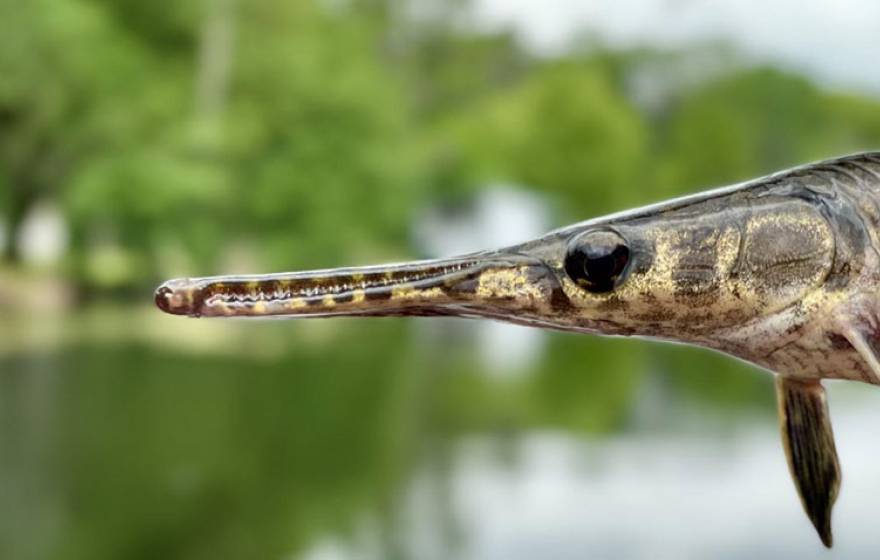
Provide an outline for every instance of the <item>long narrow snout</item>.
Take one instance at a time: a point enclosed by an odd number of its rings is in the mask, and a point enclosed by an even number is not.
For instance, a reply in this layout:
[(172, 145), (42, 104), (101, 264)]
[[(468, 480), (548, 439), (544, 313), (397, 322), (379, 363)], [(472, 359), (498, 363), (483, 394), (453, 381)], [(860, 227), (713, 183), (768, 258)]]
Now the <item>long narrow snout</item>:
[(539, 259), (518, 254), (493, 253), (452, 259), (425, 261), (396, 265), (249, 276), (224, 276), (169, 280), (155, 291), (156, 306), (167, 313), (197, 317), (266, 316), (315, 317), (323, 316), (460, 315), (479, 315), (516, 318), (513, 314), (546, 311), (559, 301), (562, 291), (555, 274)]

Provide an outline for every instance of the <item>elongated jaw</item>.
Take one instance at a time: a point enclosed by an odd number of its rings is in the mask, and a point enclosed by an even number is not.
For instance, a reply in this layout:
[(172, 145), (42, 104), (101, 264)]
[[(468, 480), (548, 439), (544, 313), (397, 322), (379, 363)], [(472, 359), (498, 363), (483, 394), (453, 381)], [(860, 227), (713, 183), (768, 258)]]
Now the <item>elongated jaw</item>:
[(313, 317), (317, 316), (448, 315), (520, 316), (531, 313), (547, 315), (550, 307), (565, 299), (555, 274), (540, 259), (514, 254), (496, 254), (455, 259), (415, 262), (409, 264), (250, 276), (224, 276), (171, 280), (161, 285), (154, 294), (157, 306), (167, 313), (197, 317), (269, 316)]

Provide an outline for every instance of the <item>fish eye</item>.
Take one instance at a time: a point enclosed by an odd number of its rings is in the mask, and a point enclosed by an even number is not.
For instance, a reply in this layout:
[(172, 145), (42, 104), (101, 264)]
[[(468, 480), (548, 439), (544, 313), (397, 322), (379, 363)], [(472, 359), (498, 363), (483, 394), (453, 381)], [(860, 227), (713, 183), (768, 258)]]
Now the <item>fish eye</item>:
[(570, 240), (564, 263), (566, 274), (579, 286), (592, 293), (606, 293), (612, 291), (619, 283), (629, 261), (630, 251), (626, 241), (618, 233), (608, 230), (591, 230)]

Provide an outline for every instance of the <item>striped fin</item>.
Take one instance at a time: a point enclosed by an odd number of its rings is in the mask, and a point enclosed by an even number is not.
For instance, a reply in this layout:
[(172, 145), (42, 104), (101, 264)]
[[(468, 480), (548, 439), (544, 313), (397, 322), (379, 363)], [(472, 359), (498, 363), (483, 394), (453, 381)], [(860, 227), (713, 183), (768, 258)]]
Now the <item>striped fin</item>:
[(831, 514), (840, 487), (841, 473), (835, 446), (825, 392), (818, 380), (799, 380), (778, 376), (777, 381), (778, 410), (783, 444), (791, 473), (805, 511), (818, 532), (820, 538), (826, 547), (832, 547)]

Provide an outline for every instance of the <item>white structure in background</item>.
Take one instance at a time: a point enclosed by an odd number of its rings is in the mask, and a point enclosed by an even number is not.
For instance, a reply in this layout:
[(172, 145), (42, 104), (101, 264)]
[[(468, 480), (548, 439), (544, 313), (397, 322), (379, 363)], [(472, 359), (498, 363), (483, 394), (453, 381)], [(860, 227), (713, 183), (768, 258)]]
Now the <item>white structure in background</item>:
[(23, 261), (28, 264), (40, 266), (50, 265), (59, 261), (66, 250), (69, 240), (69, 236), (66, 224), (60, 211), (56, 206), (48, 203), (38, 203), (28, 214), (18, 233), (17, 239), (13, 240), (17, 244)]
[[(452, 213), (433, 208), (418, 217), (415, 227), (416, 241), (425, 254), (431, 257), (446, 257), (481, 250), (501, 247), (528, 240), (549, 230), (549, 213), (546, 206), (540, 198), (513, 185), (495, 184), (483, 189), (473, 205), (466, 209)], [(506, 374), (524, 370), (540, 354), (544, 335), (538, 330), (502, 323), (486, 321), (468, 325), (475, 330), (481, 353), (489, 371)]]
[(727, 2), (684, 0), (478, 0), (474, 7), (474, 19), (481, 25), (492, 29), (513, 27), (533, 50), (543, 53), (562, 52), (580, 33), (593, 33), (611, 48), (652, 47), (672, 49), (721, 40), (733, 46), (751, 61), (772, 63), (810, 74), (827, 85), (857, 89), (871, 93), (880, 92), (880, 74), (876, 70), (876, 63), (880, 56), (880, 3), (875, 0), (742, 0)]

